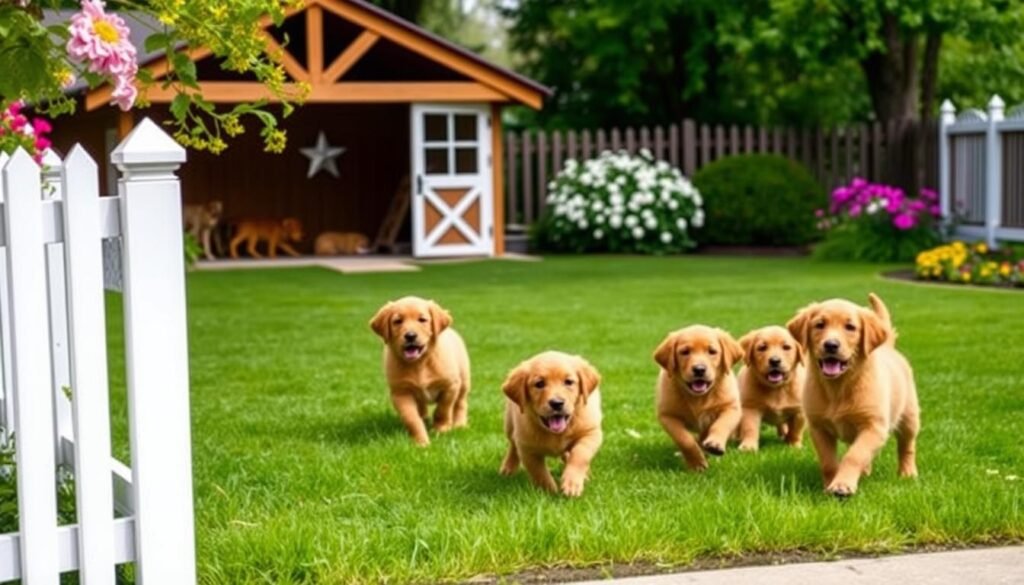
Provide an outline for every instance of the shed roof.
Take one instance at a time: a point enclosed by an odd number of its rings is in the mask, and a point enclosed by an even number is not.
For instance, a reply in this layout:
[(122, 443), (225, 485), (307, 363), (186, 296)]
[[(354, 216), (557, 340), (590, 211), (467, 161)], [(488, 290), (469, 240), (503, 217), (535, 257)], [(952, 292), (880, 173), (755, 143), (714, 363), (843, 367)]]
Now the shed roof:
[[(363, 0), (307, 0), (302, 8), (287, 12), (287, 19), (305, 12), (308, 30), (305, 65), (279, 45), (268, 31), (268, 43), (283, 52), (283, 64), (288, 74), (296, 81), (310, 82), (314, 88), (308, 101), (324, 103), (395, 102), (428, 101), (513, 101), (538, 109), (552, 90), (539, 83), (515, 72), (497, 65), (462, 47)], [(343, 76), (380, 40), (454, 72), (466, 81), (416, 82), (372, 82), (346, 81)], [(214, 102), (236, 102), (269, 97), (265, 89), (252, 82), (234, 81), (205, 83), (201, 80), (204, 96)], [(350, 43), (332, 63), (324, 63), (324, 44), (329, 40), (322, 23), (324, 13), (343, 19), (362, 30), (362, 34)], [(139, 54), (139, 62), (158, 78), (166, 73), (168, 66), (166, 56), (161, 52)], [(91, 110), (110, 102), (110, 86), (102, 86), (86, 91), (86, 108)], [(144, 47), (144, 38), (154, 23), (146, 15), (130, 14), (141, 25), (132, 27), (132, 41), (138, 47)], [(146, 95), (151, 102), (158, 103), (173, 99), (173, 91), (153, 86)], [(211, 56), (204, 47), (188, 52), (194, 62)], [(63, 12), (47, 14), (46, 20), (55, 23), (66, 17)], [(263, 26), (269, 29), (272, 24), (267, 18)]]

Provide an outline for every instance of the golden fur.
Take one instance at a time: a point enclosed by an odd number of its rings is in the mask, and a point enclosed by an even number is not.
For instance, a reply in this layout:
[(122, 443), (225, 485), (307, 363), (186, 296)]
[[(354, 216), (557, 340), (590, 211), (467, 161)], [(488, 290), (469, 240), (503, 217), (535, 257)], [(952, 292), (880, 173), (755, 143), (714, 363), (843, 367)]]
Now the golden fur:
[(386, 342), (383, 352), (383, 365), (393, 405), (415, 443), (424, 447), (430, 442), (424, 421), (428, 404), (436, 403), (433, 419), (434, 429), (440, 433), (468, 425), (468, 394), (470, 390), (470, 364), (467, 349), (461, 337), (451, 326), (452, 319), (449, 313), (433, 301), (411, 296), (384, 304), (370, 322), (371, 329)]
[(256, 247), (259, 242), (266, 241), (268, 245), (268, 255), (272, 258), (277, 257), (277, 249), (280, 248), (293, 257), (300, 255), (288, 242), (299, 243), (303, 237), (303, 230), (301, 221), (295, 218), (287, 218), (282, 220), (272, 219), (245, 219), (238, 222), (236, 233), (230, 243), (230, 254), (232, 258), (238, 259), (238, 246), (245, 241), (247, 253), (254, 258), (262, 258)]
[(317, 236), (314, 245), (315, 254), (319, 256), (353, 255), (358, 254), (365, 254), (369, 252), (369, 240), (365, 235), (355, 232), (323, 232)]
[[(740, 396), (732, 365), (742, 357), (742, 349), (730, 334), (720, 329), (699, 325), (694, 325), (669, 334), (654, 352), (654, 359), (661, 367), (657, 384), (657, 414), (662, 426), (679, 448), (688, 466), (700, 472), (708, 467), (703, 450), (715, 455), (724, 455), (728, 438), (734, 433), (741, 419)], [(699, 435), (696, 441), (690, 432)]]
[(805, 421), (802, 410), (802, 398), (806, 375), (801, 346), (783, 326), (769, 326), (749, 332), (738, 341), (743, 350), (745, 365), (739, 370), (738, 379), (743, 413), (739, 429), (740, 450), (755, 452), (758, 448), (761, 423), (766, 422), (776, 426), (779, 434), (790, 446), (801, 447)]
[(557, 492), (558, 488), (545, 462), (545, 457), (563, 457), (566, 463), (561, 477), (561, 493), (571, 497), (580, 496), (589, 473), (590, 464), (602, 442), (600, 395), (598, 391), (600, 376), (596, 369), (581, 357), (549, 350), (524, 361), (509, 372), (502, 388), (508, 399), (505, 414), (505, 432), (509, 442), (509, 448), (499, 471), (504, 475), (515, 474), (521, 462), (534, 485), (550, 492)]
[[(194, 236), (202, 246), (206, 258), (210, 260), (216, 259), (211, 250), (211, 235), (219, 224), (223, 214), (223, 203), (217, 199), (203, 204), (187, 204), (183, 206), (183, 221), (185, 230)], [(218, 240), (218, 247), (223, 244)]]
[[(818, 456), (826, 491), (837, 496), (849, 496), (856, 492), (861, 475), (870, 473), (872, 461), (893, 431), (898, 437), (899, 476), (916, 476), (916, 437), (920, 427), (918, 401), (911, 367), (905, 358), (895, 347), (895, 335), (888, 311), (882, 300), (872, 293), (869, 297), (872, 311), (845, 300), (835, 299), (810, 305), (801, 310), (786, 326), (803, 345), (808, 355), (809, 371), (803, 402), (813, 443)], [(837, 459), (836, 444), (839, 439), (851, 445), (841, 460)]]

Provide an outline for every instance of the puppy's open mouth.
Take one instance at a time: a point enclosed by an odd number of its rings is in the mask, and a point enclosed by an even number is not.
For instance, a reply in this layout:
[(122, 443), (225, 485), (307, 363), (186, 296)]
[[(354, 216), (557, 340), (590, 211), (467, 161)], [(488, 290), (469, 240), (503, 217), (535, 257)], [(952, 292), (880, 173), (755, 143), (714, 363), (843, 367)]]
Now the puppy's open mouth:
[(555, 414), (547, 416), (542, 416), (540, 417), (543, 424), (548, 430), (554, 433), (559, 434), (563, 432), (567, 429), (570, 418), (570, 415), (564, 414)]
[(700, 395), (707, 393), (711, 387), (711, 382), (705, 379), (697, 379), (688, 383), (688, 386), (691, 392), (695, 394)]
[(408, 360), (415, 360), (422, 356), (426, 347), (412, 342), (404, 345), (402, 350), (404, 358)]
[(819, 360), (819, 366), (822, 372), (826, 377), (833, 378), (841, 375), (848, 369), (848, 361), (841, 360), (835, 357), (827, 357)]
[(782, 383), (785, 379), (786, 375), (782, 370), (774, 369), (768, 372), (765, 377), (768, 382), (772, 384), (778, 384)]

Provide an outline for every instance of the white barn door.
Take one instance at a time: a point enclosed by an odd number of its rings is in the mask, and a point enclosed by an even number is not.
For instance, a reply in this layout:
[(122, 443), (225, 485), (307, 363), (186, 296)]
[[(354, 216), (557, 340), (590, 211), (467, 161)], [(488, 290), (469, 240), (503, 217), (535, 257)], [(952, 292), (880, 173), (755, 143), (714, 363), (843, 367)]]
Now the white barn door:
[(493, 194), (491, 162), (491, 133), (489, 108), (485, 105), (435, 105), (413, 104), (411, 108), (412, 148), (412, 230), (413, 252), (416, 257), (463, 256), (488, 256), (493, 254)]

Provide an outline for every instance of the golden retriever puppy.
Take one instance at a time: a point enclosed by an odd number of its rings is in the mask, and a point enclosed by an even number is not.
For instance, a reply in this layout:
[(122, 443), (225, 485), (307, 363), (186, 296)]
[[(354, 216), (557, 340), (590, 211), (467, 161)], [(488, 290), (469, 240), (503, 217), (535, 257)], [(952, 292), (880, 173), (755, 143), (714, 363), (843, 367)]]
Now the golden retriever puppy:
[(355, 232), (337, 232), (329, 231), (318, 234), (314, 244), (314, 251), (317, 256), (329, 256), (346, 255), (367, 254), (370, 250), (368, 238), (363, 234)]
[(380, 309), (370, 322), (371, 329), (384, 340), (383, 365), (393, 405), (416, 445), (425, 446), (430, 442), (424, 421), (428, 414), (427, 405), (436, 403), (433, 417), (434, 429), (440, 433), (468, 425), (468, 396), (470, 389), (470, 364), (467, 349), (460, 335), (451, 327), (452, 319), (449, 313), (432, 300), (409, 296), (386, 304)]
[(581, 496), (590, 465), (603, 440), (601, 425), (601, 403), (598, 391), (600, 376), (596, 369), (583, 358), (550, 350), (524, 361), (510, 371), (502, 387), (507, 399), (504, 427), (510, 445), (500, 470), (502, 475), (515, 474), (521, 462), (534, 485), (550, 492), (557, 492), (558, 488), (545, 462), (545, 457), (562, 457), (566, 463), (561, 478), (561, 492), (570, 497)]
[(301, 221), (295, 218), (286, 218), (282, 220), (272, 219), (244, 219), (237, 222), (236, 234), (230, 242), (230, 256), (234, 259), (238, 259), (238, 248), (242, 243), (246, 243), (246, 250), (252, 258), (263, 258), (257, 250), (257, 245), (262, 241), (267, 241), (268, 256), (276, 259), (278, 247), (293, 257), (300, 256), (299, 252), (292, 247), (288, 242), (299, 243), (303, 238), (303, 229)]
[[(872, 293), (869, 297), (872, 311), (845, 300), (835, 299), (809, 305), (801, 310), (787, 325), (789, 330), (804, 346), (809, 358), (809, 370), (803, 402), (812, 440), (818, 456), (826, 491), (841, 498), (856, 492), (861, 475), (870, 473), (872, 461), (893, 431), (897, 434), (899, 476), (916, 476), (916, 438), (920, 426), (918, 401), (911, 367), (905, 358), (895, 347), (895, 335), (888, 310), (881, 299)], [(837, 439), (849, 443), (849, 448), (841, 460), (836, 457)]]
[[(736, 378), (732, 371), (732, 365), (742, 357), (742, 349), (730, 334), (720, 329), (699, 325), (694, 325), (669, 334), (654, 352), (654, 359), (661, 367), (657, 384), (657, 412), (660, 423), (679, 448), (688, 466), (694, 471), (703, 471), (708, 465), (702, 450), (714, 455), (724, 454), (729, 436), (733, 435), (741, 419), (741, 404)], [(690, 432), (698, 434), (696, 441)]]
[(802, 407), (802, 396), (806, 375), (801, 346), (783, 326), (769, 326), (749, 332), (738, 341), (744, 352), (744, 364), (738, 375), (743, 416), (739, 428), (740, 451), (758, 451), (761, 422), (766, 422), (776, 426), (779, 434), (790, 446), (801, 447), (805, 423)]

